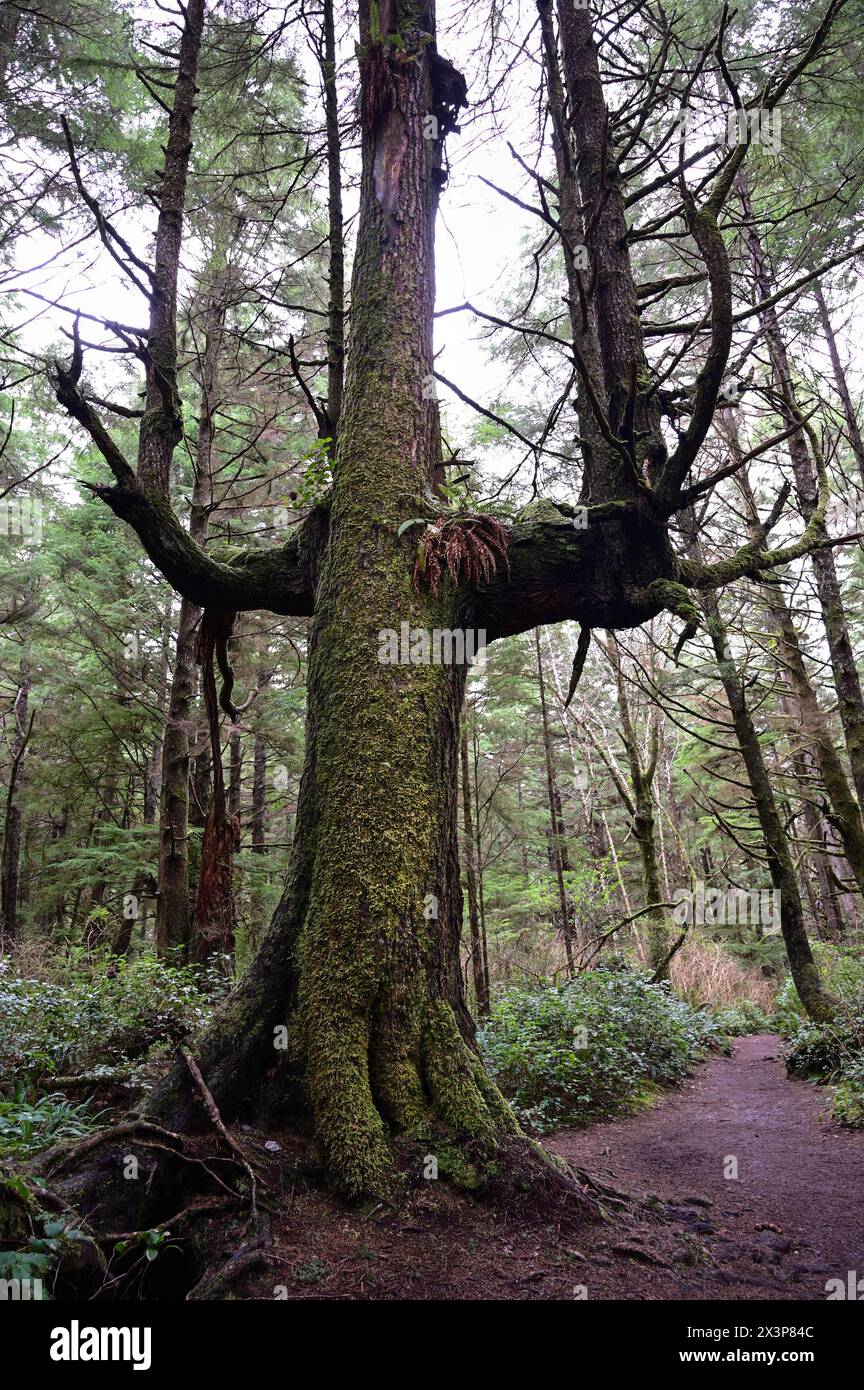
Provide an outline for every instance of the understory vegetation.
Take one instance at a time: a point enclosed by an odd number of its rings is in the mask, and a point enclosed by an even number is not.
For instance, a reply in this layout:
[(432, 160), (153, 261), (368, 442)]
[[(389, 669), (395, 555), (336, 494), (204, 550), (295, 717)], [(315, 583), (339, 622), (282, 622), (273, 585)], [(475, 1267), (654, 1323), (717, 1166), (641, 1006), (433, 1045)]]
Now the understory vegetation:
[(804, 1016), (794, 992), (786, 983), (780, 991), (777, 1002), (776, 1027), (787, 1042), (787, 1067), (790, 1074), (826, 1085), (829, 1089), (833, 1116), (838, 1123), (852, 1129), (864, 1129), (864, 966), (859, 955), (821, 943), (817, 948), (817, 957), (828, 987), (839, 1002), (832, 1022), (816, 1024)]
[(564, 1124), (584, 1124), (648, 1102), (659, 1088), (679, 1082), (709, 1049), (722, 1046), (723, 1038), (710, 1012), (696, 1010), (674, 996), (667, 985), (652, 984), (647, 977), (626, 969), (589, 971), (570, 982), (533, 993), (509, 989), (497, 999), (479, 1039), (487, 1066), (527, 1130), (542, 1135)]
[[(603, 967), (583, 971), (574, 978), (500, 985), (477, 1038), (487, 1069), (511, 1104), (526, 1132), (543, 1136), (564, 1125), (578, 1126), (641, 1108), (681, 1081), (712, 1051), (728, 1050), (730, 1038), (782, 1027), (793, 1048), (790, 1067), (807, 1076), (844, 1083), (848, 1090), (836, 1087), (838, 1119), (853, 1124), (855, 1071), (852, 1058), (864, 1045), (861, 1010), (844, 1031), (814, 1028), (801, 1017), (789, 987), (781, 989), (777, 1012), (766, 1012), (747, 995), (728, 1003), (728, 978), (698, 964), (688, 973), (715, 978), (716, 997), (684, 998), (668, 982), (655, 983), (637, 960), (614, 959)], [(0, 960), (0, 1158), (25, 1158), (57, 1142), (87, 1135), (141, 1102), (181, 1041), (193, 1042), (230, 986), (222, 961), (215, 957), (204, 966), (172, 966), (151, 955), (117, 958), (106, 947), (90, 953), (72, 945), (60, 953), (41, 951), (31, 945)], [(732, 965), (738, 988), (749, 987), (764, 1000), (772, 997), (755, 972)], [(845, 972), (850, 993), (856, 978), (847, 957), (834, 951), (831, 980)], [(712, 947), (693, 945), (693, 955), (712, 958)]]

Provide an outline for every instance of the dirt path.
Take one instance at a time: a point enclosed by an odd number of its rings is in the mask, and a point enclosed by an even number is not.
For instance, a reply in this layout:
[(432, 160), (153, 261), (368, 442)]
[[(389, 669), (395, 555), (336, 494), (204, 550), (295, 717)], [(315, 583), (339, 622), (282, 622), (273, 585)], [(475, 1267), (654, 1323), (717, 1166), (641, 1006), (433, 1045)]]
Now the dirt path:
[[(636, 1193), (657, 1195), (679, 1229), (677, 1248), (671, 1250), (668, 1229), (653, 1236), (649, 1226), (630, 1234), (630, 1264), (642, 1263), (656, 1275), (653, 1297), (775, 1297), (824, 1299), (826, 1280), (854, 1271), (864, 1279), (864, 1134), (844, 1132), (827, 1120), (824, 1094), (811, 1084), (787, 1078), (776, 1037), (760, 1036), (738, 1040), (732, 1057), (711, 1060), (681, 1089), (644, 1114), (584, 1130), (559, 1133), (548, 1145), (593, 1174)], [(665, 1264), (671, 1264), (679, 1287), (673, 1292)], [(631, 1294), (610, 1288), (605, 1296), (626, 1297)], [(683, 1260), (695, 1261), (687, 1271)]]

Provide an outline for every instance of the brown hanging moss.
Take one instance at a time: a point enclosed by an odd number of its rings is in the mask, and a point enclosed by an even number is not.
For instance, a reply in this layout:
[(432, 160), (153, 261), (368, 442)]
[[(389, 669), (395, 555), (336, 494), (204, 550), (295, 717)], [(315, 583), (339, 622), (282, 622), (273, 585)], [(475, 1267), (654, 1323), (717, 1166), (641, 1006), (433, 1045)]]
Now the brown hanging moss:
[(503, 524), (489, 516), (480, 515), (446, 519), (427, 526), (420, 539), (414, 573), (414, 584), (418, 590), (423, 578), (434, 598), (439, 596), (442, 574), (446, 571), (457, 586), (463, 579), (474, 585), (484, 584), (495, 574), (499, 563), (505, 565), (509, 577), (508, 534)]

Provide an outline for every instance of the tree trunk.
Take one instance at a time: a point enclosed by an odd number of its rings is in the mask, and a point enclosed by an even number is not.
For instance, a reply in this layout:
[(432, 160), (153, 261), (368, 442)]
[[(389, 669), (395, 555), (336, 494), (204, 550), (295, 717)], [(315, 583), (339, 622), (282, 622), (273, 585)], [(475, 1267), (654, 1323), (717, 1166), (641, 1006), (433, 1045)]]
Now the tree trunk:
[(3, 832), (3, 849), (0, 861), (0, 950), (8, 950), (17, 936), (19, 897), (19, 871), (21, 836), (21, 810), (17, 795), (20, 791), (23, 765), (32, 726), (33, 716), (28, 720), (30, 681), (27, 674), (23, 674), (17, 690), (12, 712), (13, 728), (11, 743), (12, 758), (6, 796)]
[(344, 382), (344, 238), (342, 196), (341, 141), (338, 106), (336, 49), (333, 0), (324, 0), (320, 61), (324, 88), (325, 121), (327, 145), (329, 260), (327, 355), (328, 363), (326, 417), (330, 441), (329, 452), (333, 459), (336, 455)]
[[(94, 832), (94, 844), (105, 843), (105, 828), (117, 821), (114, 813), (118, 795), (118, 784), (116, 772), (110, 771), (105, 778), (104, 790), (101, 794), (101, 807), (97, 817)], [(90, 901), (90, 909), (102, 906), (108, 885), (109, 860), (106, 856), (99, 876), (94, 883)], [(88, 938), (88, 946), (94, 943)], [(102, 932), (95, 933), (101, 938)]]
[(544, 757), (546, 774), (547, 796), (550, 824), (549, 842), (551, 866), (555, 876), (558, 896), (561, 927), (565, 950), (568, 974), (572, 977), (575, 971), (572, 925), (564, 876), (563, 849), (556, 804), (558, 797), (553, 765), (540, 640), (539, 629), (535, 629), (535, 639)]
[(651, 723), (647, 761), (642, 758), (633, 724), (628, 695), (617, 642), (613, 633), (608, 633), (608, 652), (615, 676), (620, 720), (620, 733), (628, 758), (632, 798), (627, 804), (639, 850), (646, 907), (654, 909), (647, 914), (648, 955), (651, 968), (665, 978), (668, 968), (669, 936), (663, 896), (655, 835), (654, 805), (652, 787), (656, 773), (659, 751), (659, 732), (656, 719)]
[[(199, 1045), (204, 1071), (217, 1104), (239, 1101), (268, 1062), (277, 1064), (277, 1086), (286, 1094), (301, 1088), (313, 1110), (317, 1142), (333, 1183), (349, 1194), (380, 1192), (389, 1188), (391, 1167), (387, 1130), (427, 1140), (435, 1132), (491, 1144), (517, 1126), (470, 1046), (472, 1027), (463, 996), (458, 952), (462, 913), (456, 841), (459, 715), (466, 671), (458, 664), (382, 664), (382, 636), (404, 622), (425, 630), (455, 627), (458, 593), (446, 579), (439, 595), (413, 581), (416, 539), (396, 532), (440, 474), (440, 439), (436, 402), (424, 399), (422, 384), (432, 371), (433, 227), (440, 183), (442, 141), (425, 138), (426, 114), (439, 107), (425, 43), (412, 25), (413, 7), (388, 0), (373, 11), (361, 4), (363, 175), (352, 293), (352, 336), (331, 502), (329, 540), (321, 564), (310, 640), (306, 758), (300, 793), (291, 879), (264, 945), (217, 1023)], [(150, 1099), (154, 1113), (177, 1111), (177, 1072)], [(274, 1027), (287, 1029), (288, 1048), (274, 1051)], [(398, 50), (380, 38), (398, 31), (408, 48)], [(424, 913), (430, 893), (437, 901), (437, 922)]]
[[(833, 549), (816, 549), (810, 556), (827, 639), (841, 722), (859, 806), (864, 810), (864, 697), (851, 643)], [(790, 425), (801, 420), (791, 367), (776, 308), (772, 305), (761, 312), (760, 318), (766, 337), (785, 416)], [(809, 521), (817, 507), (817, 481), (808, 443), (813, 450), (819, 449), (815, 434), (806, 426), (790, 437), (788, 446), (803, 516)], [(774, 293), (775, 285), (754, 219), (746, 179), (739, 173), (739, 192), (745, 220), (744, 235), (751, 257), (759, 295), (767, 300)]]
[[(197, 688), (195, 637), (202, 610), (185, 596), (181, 601), (175, 651), (175, 660), (162, 747), (162, 772), (156, 925), (156, 945), (158, 953), (188, 953), (192, 930), (188, 836), (189, 824), (190, 736), (193, 704)], [(199, 414), (189, 534), (202, 547), (206, 540), (212, 496), (211, 474), (219, 384), (219, 360), (227, 302), (225, 278), (217, 273), (206, 313)]]
[[(847, 860), (860, 892), (864, 893), (864, 819), (835, 746), (828, 720), (821, 708), (807, 672), (798, 637), (786, 599), (781, 592), (772, 590), (765, 601), (777, 630), (779, 644), (777, 657), (783, 679), (793, 693), (799, 711), (801, 730), (811, 747), (830, 802), (835, 825), (841, 838)], [(746, 470), (741, 467), (736, 477), (752, 526), (758, 524), (758, 513)], [(724, 431), (733, 459), (740, 463), (742, 454), (737, 425), (733, 417), (724, 420)]]
[(850, 444), (858, 466), (860, 477), (864, 482), (864, 442), (849, 388), (846, 373), (842, 363), (832, 323), (820, 281), (814, 283), (814, 295), (829, 352), (836, 388), (841, 401)]
[(461, 737), (461, 775), (463, 822), (463, 854), (468, 903), (469, 924), (471, 945), (471, 962), (477, 1012), (480, 1017), (488, 1016), (489, 1009), (489, 987), (479, 920), (470, 770), (468, 751), (468, 728), (463, 727)]
[(242, 793), (243, 754), (242, 737), (240, 727), (234, 726), (231, 730), (229, 741), (229, 775), (228, 798), (228, 814), (237, 818), (239, 823), (241, 809)]
[[(708, 630), (718, 665), (718, 670), (732, 718), (737, 742), (748, 777), (765, 846), (772, 887), (780, 893), (781, 917), (780, 925), (791, 975), (801, 1002), (810, 1017), (818, 1021), (830, 1019), (834, 1012), (834, 1002), (824, 991), (806, 932), (803, 907), (787, 838), (756, 729), (746, 701), (744, 684), (736, 668), (717, 596), (709, 591), (702, 599)], [(697, 562), (702, 563), (701, 545), (692, 531), (691, 547)], [(685, 516), (685, 523), (693, 527), (695, 522), (692, 511)]]

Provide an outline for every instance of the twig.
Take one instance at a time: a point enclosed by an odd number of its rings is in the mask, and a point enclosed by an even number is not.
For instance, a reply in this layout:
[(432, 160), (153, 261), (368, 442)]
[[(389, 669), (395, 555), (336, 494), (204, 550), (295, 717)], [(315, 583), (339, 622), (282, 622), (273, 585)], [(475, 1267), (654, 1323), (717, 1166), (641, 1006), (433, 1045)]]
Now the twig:
[(257, 1219), (257, 1183), (255, 1175), (243, 1149), (225, 1127), (214, 1099), (206, 1084), (196, 1061), (190, 1049), (181, 1043), (180, 1050), (201, 1096), (208, 1114), (213, 1124), (237, 1158), (249, 1177), (251, 1186), (251, 1208), (253, 1219)]

